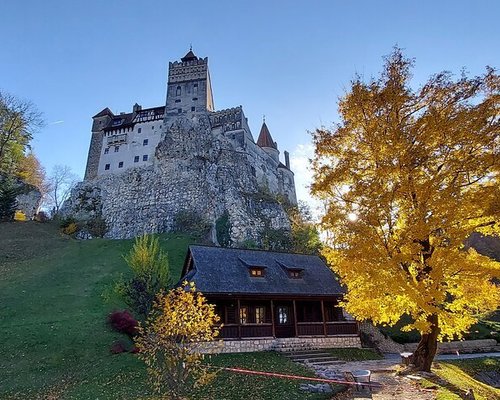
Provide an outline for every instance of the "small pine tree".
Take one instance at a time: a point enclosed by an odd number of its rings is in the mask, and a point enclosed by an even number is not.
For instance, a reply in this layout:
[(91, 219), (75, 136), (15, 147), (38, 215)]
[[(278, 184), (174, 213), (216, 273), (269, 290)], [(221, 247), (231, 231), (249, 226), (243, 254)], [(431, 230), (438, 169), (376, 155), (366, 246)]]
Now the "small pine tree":
[(168, 255), (161, 250), (158, 238), (151, 235), (145, 235), (136, 238), (134, 245), (129, 254), (124, 257), (133, 274), (132, 278), (126, 281), (122, 280), (116, 283), (115, 290), (122, 297), (126, 304), (130, 307), (138, 314), (144, 316), (148, 314), (152, 307), (157, 293), (168, 288), (171, 284), (171, 282), (168, 259)]
[(4, 180), (0, 180), (0, 221), (9, 221), (13, 219), (16, 210), (17, 204), (16, 195), (17, 197), (17, 189), (13, 183), (9, 178)]

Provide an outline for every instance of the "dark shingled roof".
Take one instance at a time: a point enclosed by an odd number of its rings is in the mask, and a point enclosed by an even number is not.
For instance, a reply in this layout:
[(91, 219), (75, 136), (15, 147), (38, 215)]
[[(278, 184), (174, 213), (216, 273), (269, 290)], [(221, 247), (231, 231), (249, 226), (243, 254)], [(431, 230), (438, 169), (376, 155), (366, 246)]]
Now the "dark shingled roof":
[(95, 118), (105, 116), (107, 115), (112, 116), (114, 115), (111, 110), (107, 107), (101, 111), (92, 118)]
[(276, 143), (273, 140), (267, 126), (265, 122), (263, 122), (257, 142), (257, 144), (261, 147), (265, 147), (277, 149)]
[(181, 57), (181, 61), (184, 62), (195, 60), (199, 59), (195, 56), (195, 55), (191, 49), (182, 59)]
[[(345, 292), (331, 271), (318, 256), (254, 250), (235, 249), (192, 245), (189, 250), (184, 269), (185, 276), (181, 279), (195, 282), (197, 289), (204, 293), (211, 294), (289, 295), (302, 296), (334, 296)], [(265, 269), (264, 277), (251, 277), (249, 271), (251, 266)], [(296, 279), (290, 278), (287, 270), (301, 270), (302, 278)]]

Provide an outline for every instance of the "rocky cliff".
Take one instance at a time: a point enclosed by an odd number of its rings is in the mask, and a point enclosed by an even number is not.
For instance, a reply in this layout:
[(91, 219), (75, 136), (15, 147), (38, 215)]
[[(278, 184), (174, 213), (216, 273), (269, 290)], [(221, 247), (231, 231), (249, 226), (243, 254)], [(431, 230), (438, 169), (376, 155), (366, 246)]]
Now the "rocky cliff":
[(214, 226), (217, 219), (226, 213), (229, 217), (231, 238), (235, 243), (250, 239), (258, 242), (263, 229), (290, 229), (289, 220), (282, 206), (268, 194), (267, 188), (253, 176), (249, 156), (244, 150), (235, 148), (230, 141), (223, 136), (212, 133), (207, 115), (196, 115), (191, 118), (182, 116), (173, 119), (165, 129), (162, 139), (156, 149), (155, 161), (152, 166), (127, 170), (120, 174), (101, 176), (91, 181), (85, 181), (77, 186), (63, 208), (63, 214), (85, 219), (99, 215), (104, 219), (108, 228), (107, 238), (129, 238), (144, 233), (166, 232), (173, 229), (176, 217), (180, 212), (187, 211), (199, 216)]

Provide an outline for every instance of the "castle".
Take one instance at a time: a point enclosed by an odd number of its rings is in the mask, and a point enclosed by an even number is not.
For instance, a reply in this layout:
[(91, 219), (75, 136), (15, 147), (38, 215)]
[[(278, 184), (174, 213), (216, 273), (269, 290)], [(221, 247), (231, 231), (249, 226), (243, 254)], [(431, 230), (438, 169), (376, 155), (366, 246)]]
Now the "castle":
[(280, 162), (278, 149), (264, 120), (257, 142), (254, 140), (241, 106), (215, 112), (207, 58), (198, 58), (191, 49), (181, 60), (169, 63), (167, 90), (165, 106), (144, 109), (136, 103), (130, 113), (115, 114), (107, 107), (93, 117), (92, 133), (84, 181), (77, 187), (65, 208), (67, 214), (77, 215), (99, 213), (106, 221), (109, 237), (130, 237), (146, 232), (159, 232), (171, 230), (180, 211), (195, 212), (213, 224), (223, 215), (229, 215), (232, 239), (239, 241), (249, 239), (257, 240), (263, 228), (288, 229), (290, 225), (282, 206), (283, 201), (293, 205), (297, 204), (293, 172), (290, 167), (288, 152), (284, 151), (284, 163)]

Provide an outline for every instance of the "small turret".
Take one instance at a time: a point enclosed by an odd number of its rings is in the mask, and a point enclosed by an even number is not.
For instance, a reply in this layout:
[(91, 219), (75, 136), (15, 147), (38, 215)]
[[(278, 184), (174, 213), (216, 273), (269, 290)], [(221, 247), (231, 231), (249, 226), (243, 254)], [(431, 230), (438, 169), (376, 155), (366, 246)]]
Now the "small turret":
[(273, 141), (272, 137), (266, 124), (264, 119), (257, 142), (258, 147), (259, 146), (277, 162), (279, 162), (279, 153), (277, 143)]

